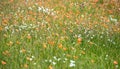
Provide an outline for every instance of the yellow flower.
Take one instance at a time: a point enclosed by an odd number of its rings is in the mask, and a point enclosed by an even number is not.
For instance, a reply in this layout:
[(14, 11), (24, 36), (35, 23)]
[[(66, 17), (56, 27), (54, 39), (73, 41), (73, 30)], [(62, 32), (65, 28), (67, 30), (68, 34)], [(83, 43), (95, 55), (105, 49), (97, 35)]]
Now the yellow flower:
[(78, 59), (78, 56), (73, 56), (74, 59)]
[(49, 69), (53, 69), (53, 68), (50, 64)]
[(12, 46), (13, 44), (12, 40), (11, 42), (10, 40), (9, 43), (7, 43), (8, 46)]
[(10, 54), (8, 50), (5, 51), (1, 54), (8, 56), (10, 56)]
[(96, 61), (92, 60), (90, 61), (93, 63)]
[(83, 51), (80, 53), (85, 54), (85, 52)]
[(46, 48), (47, 47), (45, 43), (43, 43), (43, 47)]

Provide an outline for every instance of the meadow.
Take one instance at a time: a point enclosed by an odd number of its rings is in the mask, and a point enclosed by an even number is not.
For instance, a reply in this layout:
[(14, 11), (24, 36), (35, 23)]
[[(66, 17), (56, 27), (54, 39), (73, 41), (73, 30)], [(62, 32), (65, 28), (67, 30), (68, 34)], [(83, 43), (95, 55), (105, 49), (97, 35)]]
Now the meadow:
[(0, 69), (120, 69), (120, 1), (118, 0), (0, 0)]

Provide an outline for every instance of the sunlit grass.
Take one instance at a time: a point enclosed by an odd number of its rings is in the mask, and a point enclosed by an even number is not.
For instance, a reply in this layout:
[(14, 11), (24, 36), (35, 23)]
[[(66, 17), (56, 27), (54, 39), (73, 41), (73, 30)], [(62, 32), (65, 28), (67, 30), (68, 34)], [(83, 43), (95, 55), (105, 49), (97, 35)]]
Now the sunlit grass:
[(119, 69), (120, 63), (120, 55), (119, 51), (120, 47), (120, 16), (119, 10), (120, 12), (120, 7), (119, 2), (117, 2), (113, 0), (88, 0), (90, 1), (84, 0), (86, 1), (80, 0), (71, 0), (67, 1), (57, 0), (48, 0), (42, 1), (36, 0), (1, 0), (0, 3), (0, 69), (27, 69), (25, 68), (32, 69)]

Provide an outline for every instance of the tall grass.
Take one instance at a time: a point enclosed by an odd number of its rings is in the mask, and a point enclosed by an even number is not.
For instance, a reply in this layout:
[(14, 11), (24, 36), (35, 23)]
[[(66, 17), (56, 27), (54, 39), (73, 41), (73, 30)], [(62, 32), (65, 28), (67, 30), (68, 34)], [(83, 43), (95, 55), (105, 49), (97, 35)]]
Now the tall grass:
[(120, 19), (119, 15), (120, 15), (119, 11), (120, 11), (119, 1), (117, 2), (113, 0), (80, 0), (71, 0), (67, 1), (61, 0), (47, 0), (43, 1), (35, 0), (1, 0), (0, 3), (0, 69), (27, 69), (25, 68), (32, 69), (119, 69), (120, 63), (120, 55), (119, 51), (120, 47)]

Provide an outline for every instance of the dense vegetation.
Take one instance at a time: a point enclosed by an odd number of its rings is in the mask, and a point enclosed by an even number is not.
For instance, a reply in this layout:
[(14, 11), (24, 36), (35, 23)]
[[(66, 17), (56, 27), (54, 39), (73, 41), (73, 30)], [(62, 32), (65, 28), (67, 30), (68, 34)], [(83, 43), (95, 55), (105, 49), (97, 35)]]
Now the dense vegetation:
[(120, 1), (118, 0), (0, 0), (0, 69), (27, 69), (25, 68), (32, 69), (119, 69), (120, 63)]

